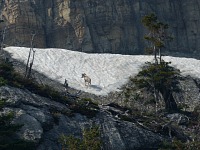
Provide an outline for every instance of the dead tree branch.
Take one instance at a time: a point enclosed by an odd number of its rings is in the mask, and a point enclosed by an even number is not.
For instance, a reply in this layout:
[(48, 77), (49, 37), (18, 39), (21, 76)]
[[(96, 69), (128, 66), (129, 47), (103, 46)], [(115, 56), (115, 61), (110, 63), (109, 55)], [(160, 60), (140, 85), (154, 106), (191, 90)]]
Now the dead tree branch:
[[(33, 44), (34, 38), (36, 34), (37, 33), (32, 33), (31, 44), (29, 53), (27, 61), (25, 74), (25, 78), (29, 78), (30, 76), (33, 63), (34, 60), (35, 50), (33, 50)], [(30, 59), (32, 53), (33, 51), (33, 57), (31, 62), (29, 65)]]

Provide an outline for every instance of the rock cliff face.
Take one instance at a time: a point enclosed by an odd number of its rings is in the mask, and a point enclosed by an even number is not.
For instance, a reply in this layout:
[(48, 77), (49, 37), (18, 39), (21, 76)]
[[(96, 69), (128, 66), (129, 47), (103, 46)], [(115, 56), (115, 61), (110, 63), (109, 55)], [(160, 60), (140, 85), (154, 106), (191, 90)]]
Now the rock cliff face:
[(183, 53), (190, 55), (198, 55), (200, 50), (200, 32), (198, 28), (200, 25), (200, 2), (196, 0), (178, 0), (174, 1), (170, 0), (91, 0), (0, 0), (0, 10), (5, 23), (8, 27), (6, 34), (5, 43), (9, 45), (30, 46), (31, 33), (35, 32), (36, 34), (34, 43), (36, 47), (56, 47), (82, 51), (87, 52), (103, 52), (129, 54), (138, 54), (143, 53), (145, 45), (143, 38), (146, 31), (145, 30), (141, 23), (141, 17), (154, 11), (160, 20), (169, 24), (172, 35), (176, 38), (169, 45), (168, 51)]
[(0, 114), (6, 114), (9, 112), (14, 112), (15, 116), (13, 123), (22, 124), (24, 125), (17, 134), (22, 139), (29, 140), (34, 142), (38, 145), (36, 150), (43, 150), (50, 149), (57, 150), (61, 149), (61, 145), (57, 142), (61, 134), (69, 135), (73, 135), (81, 137), (81, 131), (85, 128), (94, 124), (98, 125), (100, 127), (102, 136), (101, 139), (103, 142), (103, 149), (108, 150), (108, 149), (112, 150), (121, 149), (119, 150), (132, 149), (143, 149), (152, 147), (153, 148), (157, 146), (163, 139), (164, 141), (164, 136), (160, 135), (144, 129), (140, 127), (133, 123), (119, 120), (113, 117), (105, 112), (101, 111), (97, 114), (97, 117), (90, 119), (80, 114), (76, 114), (72, 117), (67, 116), (66, 114), (69, 114), (71, 110), (66, 106), (60, 103), (51, 101), (50, 99), (45, 98), (24, 90), (6, 86), (0, 88), (1, 98), (7, 99), (8, 105), (0, 113)]
[[(28, 90), (9, 86), (0, 86), (0, 99), (6, 100), (6, 106), (0, 111), (0, 115), (12, 112), (14, 113), (14, 118), (12, 122), (14, 124), (23, 124), (22, 128), (16, 133), (20, 139), (28, 140), (34, 142), (37, 150), (45, 150), (47, 149), (60, 150), (62, 145), (58, 142), (59, 137), (63, 134), (67, 136), (72, 135), (76, 137), (80, 137), (83, 130), (94, 125), (98, 125), (101, 133), (102, 149), (107, 150), (114, 150), (118, 149), (122, 150), (139, 149), (137, 150), (146, 149), (158, 149), (159, 145), (163, 141), (169, 140), (168, 134), (158, 131), (154, 128), (147, 127), (140, 123), (136, 118), (131, 121), (126, 121), (126, 118), (120, 118), (117, 116), (125, 116), (130, 117), (128, 112), (116, 105), (99, 105), (95, 116), (91, 118), (84, 114), (74, 112), (69, 104), (60, 103), (48, 98), (42, 97)], [(197, 83), (199, 86), (199, 81), (193, 84), (192, 79), (188, 79), (185, 84), (184, 91), (190, 91), (191, 94), (196, 95), (196, 97), (190, 97), (190, 106), (193, 108), (199, 105), (199, 94), (193, 94), (198, 91)], [(189, 121), (188, 117), (177, 113), (168, 115), (167, 117), (182, 125), (188, 123)], [(187, 141), (190, 138), (177, 129), (172, 131), (173, 136), (175, 136)], [(83, 104), (82, 105), (91, 109), (93, 106)], [(182, 92), (183, 95), (192, 96)], [(188, 100), (185, 96), (184, 99)], [(157, 124), (154, 121), (153, 124)]]

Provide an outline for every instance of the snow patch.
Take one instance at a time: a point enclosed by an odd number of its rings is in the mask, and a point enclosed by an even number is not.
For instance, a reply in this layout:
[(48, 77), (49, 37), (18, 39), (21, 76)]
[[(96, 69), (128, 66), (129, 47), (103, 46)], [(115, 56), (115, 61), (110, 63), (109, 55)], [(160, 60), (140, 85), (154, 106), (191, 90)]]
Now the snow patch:
[[(80, 90), (98, 95), (106, 95), (112, 91), (118, 91), (118, 89), (128, 81), (129, 77), (137, 74), (141, 66), (147, 61), (152, 61), (154, 57), (145, 55), (131, 55), (109, 54), (90, 54), (62, 49), (57, 49), (53, 48), (47, 49), (41, 49), (35, 48), (36, 51), (33, 69), (48, 76), (48, 77), (61, 83), (64, 83), (65, 79), (67, 79), (70, 87)], [(165, 61), (171, 61), (173, 66), (181, 70), (183, 75), (190, 75), (197, 78), (200, 78), (200, 60), (195, 59), (191, 58), (182, 58), (176, 57), (167, 56), (163, 57)], [(8, 47), (4, 49), (11, 54), (13, 58), (26, 63), (29, 52), (29, 48), (19, 47)], [(85, 79), (81, 78), (82, 73), (86, 73), (92, 80), (91, 86), (87, 88), (84, 84), (84, 80)]]

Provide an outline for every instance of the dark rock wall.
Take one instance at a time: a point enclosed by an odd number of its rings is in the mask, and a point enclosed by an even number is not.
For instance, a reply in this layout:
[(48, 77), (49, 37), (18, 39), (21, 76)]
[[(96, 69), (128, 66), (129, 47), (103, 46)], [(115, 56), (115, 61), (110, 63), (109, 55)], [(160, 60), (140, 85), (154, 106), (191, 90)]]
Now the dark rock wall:
[(146, 44), (143, 39), (143, 37), (146, 32), (141, 23), (141, 18), (145, 15), (154, 12), (160, 20), (170, 25), (170, 31), (174, 37), (174, 41), (167, 45), (166, 51), (173, 52), (184, 53), (187, 55), (199, 55), (200, 47), (200, 32), (198, 27), (200, 26), (200, 2), (196, 0), (117, 0), (0, 0), (0, 9), (8, 27), (6, 34), (6, 39), (5, 43), (9, 45), (29, 46), (32, 31), (36, 32), (35, 43), (35, 47), (52, 47), (63, 48), (87, 52), (103, 52), (129, 54), (138, 54), (143, 53)]

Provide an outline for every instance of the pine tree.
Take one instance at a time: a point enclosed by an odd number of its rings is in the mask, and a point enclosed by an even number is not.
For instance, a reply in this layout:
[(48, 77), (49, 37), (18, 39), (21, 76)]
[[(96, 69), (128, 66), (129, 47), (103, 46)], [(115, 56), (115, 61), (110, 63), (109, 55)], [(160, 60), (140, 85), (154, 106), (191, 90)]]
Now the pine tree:
[(155, 100), (156, 102), (159, 100), (158, 97), (159, 92), (162, 96), (165, 104), (165, 109), (170, 112), (171, 111), (177, 111), (177, 105), (174, 98), (172, 93), (175, 92), (179, 92), (180, 90), (179, 86), (178, 85), (181, 78), (179, 70), (174, 68), (174, 67), (169, 66), (170, 62), (166, 62), (162, 61), (160, 64), (152, 63), (148, 62), (142, 69), (135, 78), (132, 79), (133, 82), (140, 88), (146, 88), (146, 89), (154, 94)]
[(147, 40), (150, 41), (151, 45), (151, 46), (147, 48), (147, 51), (151, 53), (153, 52), (155, 61), (158, 65), (158, 62), (157, 55), (159, 55), (159, 63), (160, 61), (161, 63), (162, 59), (161, 49), (165, 47), (166, 41), (172, 40), (172, 37), (168, 35), (166, 31), (169, 27), (168, 24), (165, 24), (159, 21), (158, 20), (156, 15), (154, 14), (149, 14), (151, 15), (147, 15), (142, 18), (142, 22), (144, 26), (148, 29), (149, 33), (143, 37)]

